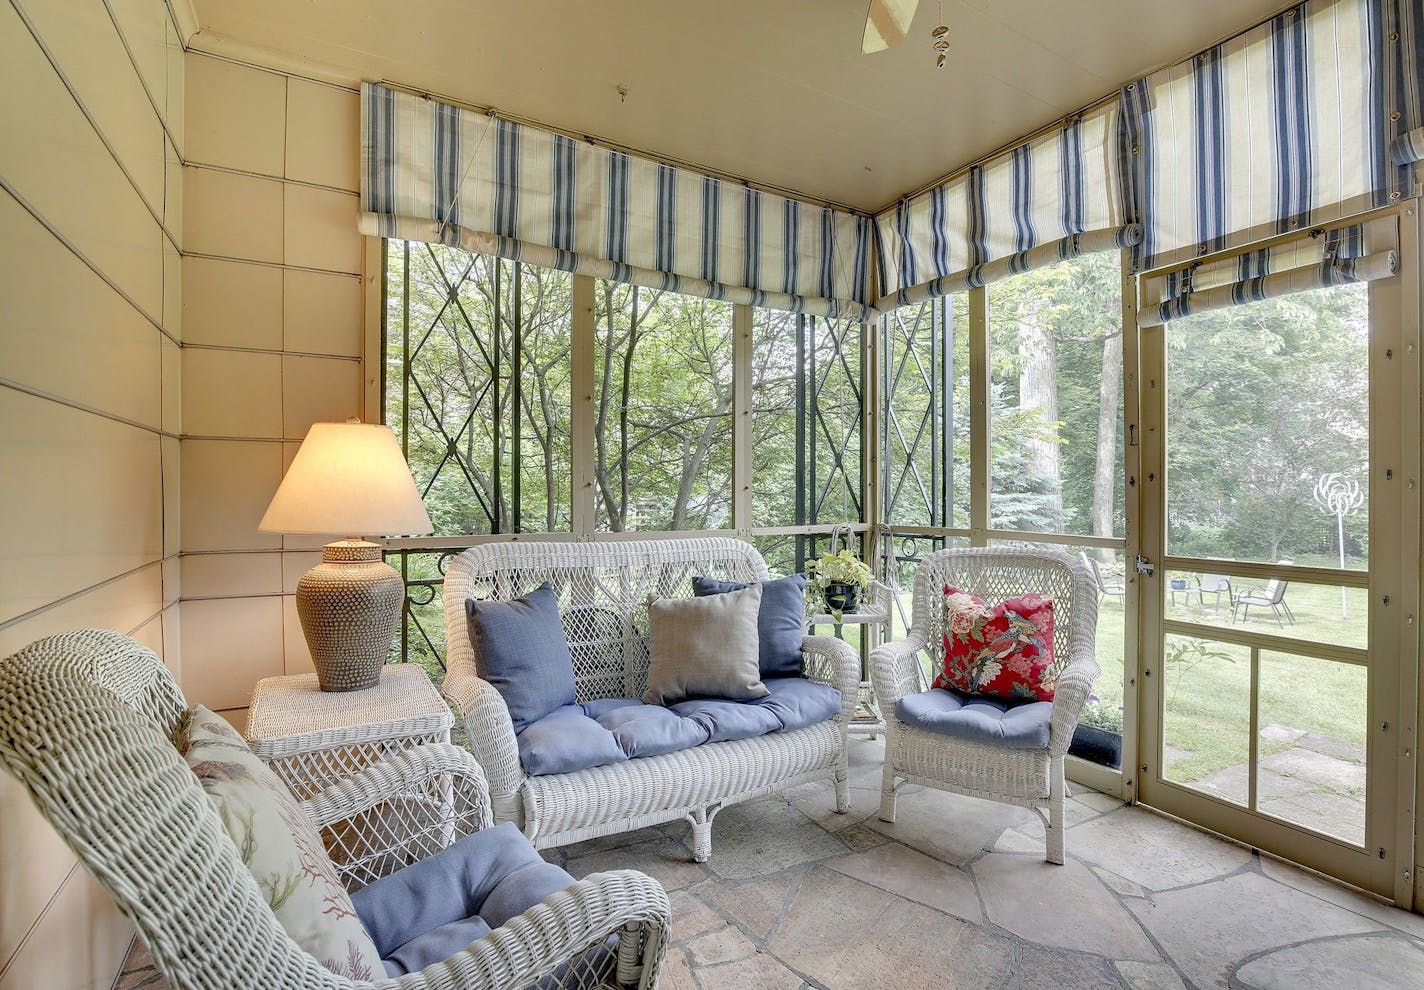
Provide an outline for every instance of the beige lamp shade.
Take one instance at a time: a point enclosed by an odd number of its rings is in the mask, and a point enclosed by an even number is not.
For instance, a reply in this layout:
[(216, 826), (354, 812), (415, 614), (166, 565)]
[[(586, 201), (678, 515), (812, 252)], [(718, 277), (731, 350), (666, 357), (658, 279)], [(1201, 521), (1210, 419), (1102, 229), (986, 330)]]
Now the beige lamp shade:
[(393, 432), (386, 426), (355, 423), (316, 423), (311, 427), (258, 527), (263, 532), (375, 536), (413, 535), (431, 533), (433, 527)]

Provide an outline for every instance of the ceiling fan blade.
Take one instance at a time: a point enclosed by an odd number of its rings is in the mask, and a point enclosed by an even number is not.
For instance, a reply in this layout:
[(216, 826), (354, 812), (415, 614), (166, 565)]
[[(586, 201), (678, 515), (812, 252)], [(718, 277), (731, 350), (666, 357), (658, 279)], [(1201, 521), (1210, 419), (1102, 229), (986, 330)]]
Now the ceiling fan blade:
[(867, 54), (884, 50), (902, 41), (908, 32), (919, 0), (870, 0), (862, 43), (862, 52)]

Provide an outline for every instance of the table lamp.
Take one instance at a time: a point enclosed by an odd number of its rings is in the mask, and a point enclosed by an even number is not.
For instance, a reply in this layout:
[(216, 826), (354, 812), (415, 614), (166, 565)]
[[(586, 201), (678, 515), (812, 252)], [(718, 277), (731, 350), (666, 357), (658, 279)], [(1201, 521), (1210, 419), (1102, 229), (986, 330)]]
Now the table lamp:
[(387, 426), (362, 424), (354, 420), (343, 423), (313, 423), (258, 527), (263, 532), (314, 534), (361, 534), (324, 545), (322, 562), (308, 571), (297, 584), (296, 606), (322, 691), (354, 691), (377, 685), (396, 630), (406, 590), (399, 574), (382, 560), (382, 546), (359, 537), (426, 534), (434, 530), (395, 436)]

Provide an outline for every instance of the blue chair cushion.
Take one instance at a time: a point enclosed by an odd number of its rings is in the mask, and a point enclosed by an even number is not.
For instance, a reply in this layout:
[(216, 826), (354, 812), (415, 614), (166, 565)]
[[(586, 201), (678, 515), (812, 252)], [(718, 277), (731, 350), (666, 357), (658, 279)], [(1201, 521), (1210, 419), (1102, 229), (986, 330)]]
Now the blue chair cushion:
[(351, 896), (358, 915), (385, 963), (387, 975), (394, 978), (441, 961), (556, 892), (574, 883), (573, 878), (561, 868), (545, 862), (511, 822), (464, 837), (443, 851), (376, 881)]
[(583, 706), (573, 704), (558, 708), (519, 731), (516, 737), (521, 762), (527, 774), (536, 775), (565, 773), (627, 760), (628, 756), (613, 733), (586, 714)]
[(707, 734), (709, 742), (720, 742), (753, 737), (780, 730), (781, 724), (774, 711), (762, 705), (722, 699), (703, 698), (684, 701), (671, 706), (671, 711), (702, 728)]
[(552, 586), (547, 582), (518, 600), (502, 601), (466, 599), (467, 620), (479, 676), (494, 686), (505, 701), (516, 733), (553, 710), (574, 703), (575, 687), (571, 656)]
[(835, 717), (842, 710), (842, 696), (840, 691), (827, 685), (797, 677), (775, 677), (764, 682), (770, 693), (767, 697), (746, 703), (768, 709), (776, 715), (783, 731), (794, 731)]
[[(795, 574), (777, 580), (762, 582), (762, 596), (758, 614), (759, 669), (762, 677), (799, 676), (802, 672), (802, 644), (805, 634), (805, 590), (808, 578), (803, 574)], [(702, 597), (742, 590), (750, 586), (746, 583), (730, 582), (696, 575), (692, 581), (694, 596)]]
[(620, 703), (610, 706), (608, 702), (586, 703), (584, 707), (590, 717), (611, 733), (624, 753), (630, 758), (658, 756), (694, 747), (708, 741), (710, 733), (706, 727), (692, 719), (682, 717), (668, 709), (657, 705), (648, 705), (633, 699), (615, 699)]
[(897, 703), (896, 714), (900, 721), (920, 729), (974, 742), (1014, 749), (1042, 749), (1048, 747), (1050, 724), (1053, 706), (1051, 702), (1029, 701), (1019, 702), (966, 694), (935, 688), (904, 697)]
[(705, 743), (747, 738), (778, 731), (794, 731), (835, 717), (842, 709), (841, 693), (834, 688), (798, 677), (784, 677), (767, 680), (768, 696), (744, 702), (713, 698), (691, 699), (666, 708), (629, 698), (600, 699), (561, 707), (525, 727), (516, 737), (524, 772), (534, 775), (565, 773), (642, 757), (657, 756), (692, 748)]

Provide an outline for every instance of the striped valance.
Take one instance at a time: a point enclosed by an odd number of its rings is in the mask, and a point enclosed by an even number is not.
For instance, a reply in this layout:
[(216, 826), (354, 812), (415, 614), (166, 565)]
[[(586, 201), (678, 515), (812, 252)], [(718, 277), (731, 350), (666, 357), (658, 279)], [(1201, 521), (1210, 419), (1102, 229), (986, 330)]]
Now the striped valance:
[(872, 223), (869, 218), (784, 197), (536, 128), (368, 83), (362, 87), (361, 232), (370, 235), (436, 242), (555, 268), (711, 298), (832, 317), (863, 317), (869, 293)]
[(1132, 245), (1140, 235), (1121, 196), (1123, 151), (1120, 141), (1120, 104), (1113, 100), (894, 206), (876, 217), (879, 308), (885, 309), (968, 288), (1080, 254)]
[(1324, 232), (1206, 264), (1195, 265), (1144, 281), (1144, 298), (1163, 300), (1139, 312), (1138, 326), (1156, 326), (1184, 317), (1309, 290), (1388, 277), (1398, 272), (1398, 255), (1392, 248), (1365, 255), (1363, 227), (1352, 226)]
[(1125, 140), (1134, 158), (1124, 191), (1144, 229), (1138, 265), (1151, 268), (1352, 216), (1410, 195), (1410, 172), (1395, 162), (1409, 147), (1407, 132), (1420, 125), (1419, 0), (1311, 0), (1199, 55), (1137, 81), (1123, 90)]

